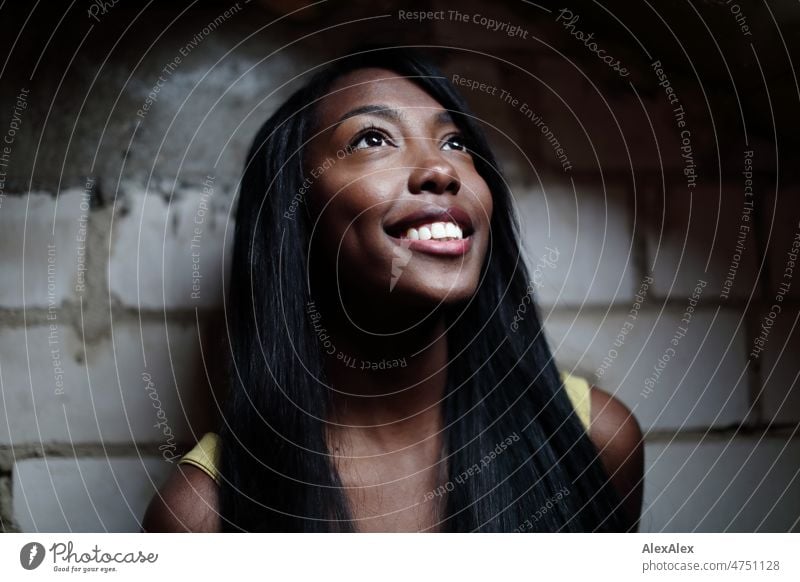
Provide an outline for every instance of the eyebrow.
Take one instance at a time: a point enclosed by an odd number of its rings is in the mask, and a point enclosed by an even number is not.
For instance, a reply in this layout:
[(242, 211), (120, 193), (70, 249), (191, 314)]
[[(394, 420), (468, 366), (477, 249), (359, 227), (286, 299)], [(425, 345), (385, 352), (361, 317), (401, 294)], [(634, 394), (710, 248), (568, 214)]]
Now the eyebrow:
[(354, 108), (343, 115), (335, 124), (338, 125), (350, 118), (356, 116), (370, 114), (396, 121), (402, 120), (405, 116), (399, 110), (391, 108), (387, 105), (375, 104), (371, 104)]
[[(351, 117), (370, 114), (385, 118), (394, 121), (403, 121), (406, 117), (403, 111), (380, 104), (370, 104), (354, 108), (347, 112), (337, 121), (335, 125), (339, 125)], [(434, 119), (434, 123), (438, 125), (446, 125), (454, 123), (452, 117), (448, 111), (444, 110), (438, 113)]]

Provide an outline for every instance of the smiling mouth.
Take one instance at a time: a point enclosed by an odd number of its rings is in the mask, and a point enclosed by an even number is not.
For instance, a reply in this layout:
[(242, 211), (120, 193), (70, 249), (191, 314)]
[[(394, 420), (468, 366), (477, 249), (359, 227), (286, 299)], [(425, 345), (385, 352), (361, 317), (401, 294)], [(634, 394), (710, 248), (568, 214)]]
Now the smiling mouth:
[(455, 240), (464, 240), (463, 229), (453, 222), (431, 222), (422, 224), (417, 227), (410, 227), (398, 237), (402, 239), (419, 240), (425, 241), (428, 240), (444, 241)]
[(439, 256), (461, 256), (468, 252), (472, 244), (472, 234), (470, 229), (466, 231), (454, 222), (443, 221), (418, 224), (394, 235), (389, 233), (396, 243), (411, 250)]

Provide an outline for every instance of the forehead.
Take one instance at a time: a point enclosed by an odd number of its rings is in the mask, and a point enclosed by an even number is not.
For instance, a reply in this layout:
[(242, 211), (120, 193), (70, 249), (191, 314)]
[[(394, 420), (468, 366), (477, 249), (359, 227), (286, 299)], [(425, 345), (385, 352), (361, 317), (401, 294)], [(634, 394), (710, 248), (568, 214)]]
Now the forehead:
[(318, 109), (319, 120), (326, 126), (336, 122), (353, 109), (369, 105), (379, 105), (400, 110), (409, 117), (417, 116), (431, 117), (445, 110), (441, 104), (413, 82), (390, 70), (369, 68), (351, 72), (336, 80), (326, 96), (319, 102)]

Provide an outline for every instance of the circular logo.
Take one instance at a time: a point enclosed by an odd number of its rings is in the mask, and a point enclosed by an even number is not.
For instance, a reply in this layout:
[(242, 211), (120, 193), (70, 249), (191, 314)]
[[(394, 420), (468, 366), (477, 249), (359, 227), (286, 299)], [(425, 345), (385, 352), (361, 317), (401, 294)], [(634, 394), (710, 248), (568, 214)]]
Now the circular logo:
[(27, 570), (32, 570), (41, 565), (45, 557), (45, 549), (42, 544), (35, 542), (30, 542), (23, 546), (20, 552), (20, 562), (23, 568)]

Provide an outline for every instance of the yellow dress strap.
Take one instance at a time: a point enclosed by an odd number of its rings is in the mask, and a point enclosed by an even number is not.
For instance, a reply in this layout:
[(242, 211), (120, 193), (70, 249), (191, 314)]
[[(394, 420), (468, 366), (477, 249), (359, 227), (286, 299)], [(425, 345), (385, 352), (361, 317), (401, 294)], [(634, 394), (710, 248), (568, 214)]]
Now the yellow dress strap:
[(205, 434), (197, 444), (177, 462), (180, 464), (189, 464), (203, 471), (216, 481), (219, 482), (219, 467), (221, 448), (220, 438), (216, 433), (210, 432)]
[(570, 399), (577, 414), (587, 431), (590, 425), (591, 419), (590, 385), (585, 379), (578, 376), (574, 376), (562, 371), (561, 377), (568, 396)]
[[(213, 432), (209, 432), (204, 435), (196, 445), (177, 462), (181, 464), (188, 464), (194, 466), (203, 471), (219, 483), (219, 466), (221, 454), (221, 444), (219, 435)], [(562, 372), (561, 377), (568, 396), (577, 414), (587, 431), (590, 425), (590, 386), (585, 379)]]

